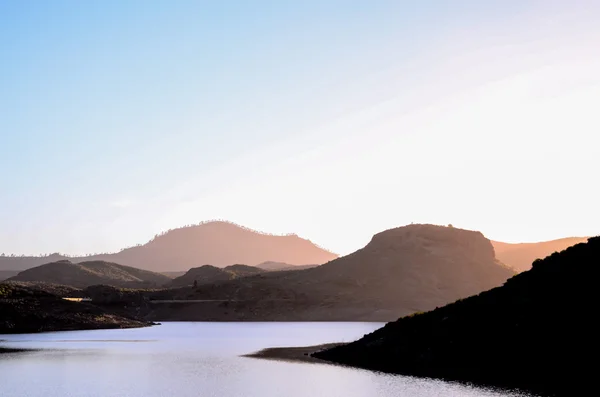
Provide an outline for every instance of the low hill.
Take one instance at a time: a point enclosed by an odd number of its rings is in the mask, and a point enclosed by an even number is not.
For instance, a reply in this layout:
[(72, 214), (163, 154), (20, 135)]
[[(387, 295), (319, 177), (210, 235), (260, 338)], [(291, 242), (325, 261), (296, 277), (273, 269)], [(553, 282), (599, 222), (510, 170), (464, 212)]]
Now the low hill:
[(428, 310), (500, 285), (516, 273), (496, 261), (491, 243), (480, 232), (430, 225), (411, 225), (378, 233), (367, 246), (351, 254), (311, 269), (264, 273), (233, 280), (217, 282), (209, 286), (199, 286), (191, 295), (187, 290), (180, 296), (184, 299), (231, 300), (229, 305), (211, 309), (178, 311), (156, 313), (156, 319), (220, 320), (237, 319), (304, 321), (302, 320), (387, 321), (412, 312)]
[(23, 270), (46, 263), (67, 259), (74, 263), (88, 261), (101, 261), (112, 262), (147, 270), (161, 272), (187, 270), (201, 263), (209, 263), (217, 267), (224, 267), (238, 263), (242, 263), (253, 266), (267, 261), (282, 262), (294, 265), (303, 265), (308, 263), (321, 264), (336, 258), (337, 255), (321, 248), (310, 241), (292, 234), (279, 236), (262, 233), (228, 222), (216, 221), (171, 230), (154, 238), (145, 244), (125, 249), (117, 253), (68, 258), (57, 254), (52, 256), (52, 260), (36, 257), (0, 257), (0, 270)]
[(555, 252), (559, 252), (573, 245), (587, 241), (588, 237), (570, 237), (561, 239), (549, 241), (533, 243), (519, 243), (515, 244), (492, 241), (497, 257), (500, 261), (516, 270), (518, 272), (529, 270), (533, 261), (537, 259), (543, 258)]
[(159, 286), (168, 283), (171, 279), (164, 275), (113, 263), (101, 261), (94, 261), (78, 263), (73, 263), (66, 260), (46, 264), (30, 269), (21, 272), (17, 275), (7, 280), (9, 281), (32, 282), (39, 282), (66, 285), (79, 288), (83, 288), (91, 285), (102, 284), (124, 287), (138, 288), (155, 286)]
[(402, 318), (352, 343), (314, 354), (319, 358), (349, 365), (381, 371), (429, 377), (445, 378), (508, 387), (516, 387), (552, 395), (577, 396), (596, 380), (589, 375), (589, 360), (593, 359), (597, 338), (596, 312), (600, 300), (597, 293), (597, 283), (600, 273), (600, 238), (597, 237), (535, 262), (532, 268), (510, 279), (502, 286), (429, 312)]
[(196, 281), (198, 285), (214, 283), (220, 281), (235, 280), (233, 279), (259, 274), (264, 272), (264, 270), (250, 266), (237, 264), (222, 268), (218, 268), (210, 265), (206, 265), (191, 269), (183, 275), (172, 280), (169, 284), (170, 287), (179, 287), (192, 286)]
[(0, 334), (76, 330), (142, 327), (152, 325), (152, 323), (134, 318), (126, 315), (119, 315), (91, 304), (70, 302), (43, 290), (13, 283), (0, 283)]

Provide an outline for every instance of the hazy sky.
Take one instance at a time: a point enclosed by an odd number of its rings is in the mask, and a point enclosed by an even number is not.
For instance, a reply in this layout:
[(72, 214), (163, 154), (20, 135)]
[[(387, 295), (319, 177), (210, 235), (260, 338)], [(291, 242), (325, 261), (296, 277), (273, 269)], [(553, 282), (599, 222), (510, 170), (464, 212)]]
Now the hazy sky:
[(600, 233), (600, 1), (349, 1), (36, 1), (0, 0), (0, 253), (64, 252), (73, 254), (114, 250), (144, 242), (162, 230), (218, 217), (271, 233), (296, 233), (343, 255), (362, 247), (375, 232), (413, 222), (448, 224), (481, 231), (490, 238), (508, 241), (531, 241)]

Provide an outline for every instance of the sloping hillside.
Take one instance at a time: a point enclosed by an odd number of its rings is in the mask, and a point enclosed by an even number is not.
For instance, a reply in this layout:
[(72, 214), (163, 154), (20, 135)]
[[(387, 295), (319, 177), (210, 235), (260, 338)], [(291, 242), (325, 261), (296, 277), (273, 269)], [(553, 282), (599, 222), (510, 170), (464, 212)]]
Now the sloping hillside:
[(238, 278), (259, 274), (264, 272), (263, 270), (256, 267), (237, 264), (223, 268), (218, 268), (210, 265), (206, 265), (191, 269), (183, 275), (174, 279), (169, 284), (170, 287), (180, 287), (191, 286), (195, 282), (200, 285), (214, 283), (220, 281), (232, 280)]
[[(502, 265), (494, 258), (494, 252), (490, 242), (481, 233), (453, 228), (430, 225), (411, 225), (378, 233), (367, 246), (352, 254), (311, 269), (294, 271), (270, 272), (234, 280), (221, 282), (208, 286), (199, 286), (193, 294), (193, 299), (229, 300), (237, 302), (222, 308), (221, 314), (216, 307), (210, 314), (211, 319), (315, 320), (357, 320), (388, 321), (402, 315), (431, 309), (500, 285), (516, 273)], [(186, 319), (204, 319), (203, 315), (208, 315), (208, 311), (188, 311)], [(177, 319), (177, 311), (167, 314)], [(189, 291), (185, 291), (185, 299), (190, 298)]]
[(232, 223), (217, 221), (172, 230), (157, 236), (146, 244), (125, 249), (117, 253), (92, 256), (67, 258), (57, 255), (54, 261), (36, 257), (0, 257), (0, 270), (24, 270), (41, 264), (64, 259), (74, 262), (93, 261), (103, 261), (112, 262), (147, 270), (162, 272), (187, 270), (205, 263), (220, 267), (241, 263), (253, 266), (267, 261), (282, 262), (293, 265), (322, 264), (338, 257), (336, 255), (317, 246), (310, 241), (294, 235), (277, 236), (258, 232)]
[(0, 283), (0, 334), (17, 333), (28, 333), (54, 331), (99, 329), (143, 327), (153, 324), (133, 317), (120, 315), (91, 304), (70, 302), (43, 290), (13, 283)]
[(17, 276), (12, 277), (7, 281), (36, 282), (40, 282), (65, 285), (82, 288), (92, 285), (103, 284), (116, 286), (137, 288), (163, 285), (171, 281), (168, 277), (164, 275), (113, 263), (100, 261), (94, 261), (78, 263), (74, 263), (64, 260), (43, 265), (20, 272)]
[(534, 243), (521, 243), (515, 244), (492, 241), (498, 260), (511, 267), (518, 272), (529, 270), (533, 261), (537, 259), (543, 258), (555, 252), (559, 252), (573, 245), (587, 241), (588, 237), (571, 237), (556, 240)]
[(426, 313), (402, 318), (350, 344), (314, 354), (319, 358), (360, 367), (389, 372), (453, 379), (510, 387), (517, 387), (546, 393), (569, 396), (577, 395), (596, 380), (586, 375), (597, 344), (597, 323), (595, 314), (600, 300), (597, 293), (597, 282), (600, 271), (600, 238), (592, 238), (585, 244), (579, 244), (533, 263), (533, 268), (508, 280), (505, 285)]

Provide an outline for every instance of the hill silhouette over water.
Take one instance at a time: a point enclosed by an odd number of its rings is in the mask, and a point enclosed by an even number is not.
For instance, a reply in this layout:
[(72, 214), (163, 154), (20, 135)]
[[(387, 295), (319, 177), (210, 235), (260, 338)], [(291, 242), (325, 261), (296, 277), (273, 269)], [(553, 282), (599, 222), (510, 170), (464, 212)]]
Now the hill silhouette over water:
[(171, 230), (157, 236), (145, 244), (125, 249), (117, 253), (80, 257), (68, 257), (56, 254), (46, 257), (0, 257), (0, 270), (23, 270), (43, 264), (63, 260), (74, 262), (93, 261), (103, 261), (116, 263), (141, 269), (159, 272), (178, 271), (185, 271), (203, 264), (210, 264), (217, 267), (223, 267), (240, 263), (253, 266), (269, 261), (281, 262), (293, 265), (322, 264), (338, 257), (337, 255), (319, 247), (310, 241), (294, 235), (272, 235), (255, 231), (229, 222), (213, 221)]
[(393, 322), (353, 343), (316, 353), (318, 358), (354, 366), (387, 372), (452, 379), (509, 387), (514, 387), (555, 395), (571, 396), (591, 385), (594, 379), (587, 368), (595, 358), (598, 343), (596, 313), (600, 301), (597, 292), (600, 258), (600, 238), (596, 237), (533, 263), (532, 269), (511, 278), (502, 286), (423, 314), (405, 317)]

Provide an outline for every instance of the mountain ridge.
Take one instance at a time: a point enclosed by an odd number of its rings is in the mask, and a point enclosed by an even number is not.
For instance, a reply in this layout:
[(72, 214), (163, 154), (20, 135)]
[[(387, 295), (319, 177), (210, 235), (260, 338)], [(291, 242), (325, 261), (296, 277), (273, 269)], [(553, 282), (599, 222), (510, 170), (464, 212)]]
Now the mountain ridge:
[[(233, 280), (220, 281), (209, 286), (199, 285), (197, 289), (182, 291), (181, 299), (229, 301), (229, 305), (202, 312), (187, 310), (182, 316), (189, 320), (206, 320), (231, 321), (237, 319), (300, 321), (330, 320), (385, 321), (418, 311), (425, 311), (500, 285), (516, 273), (495, 260), (492, 244), (479, 232), (433, 225), (409, 225), (379, 233), (364, 247), (351, 254), (310, 269), (268, 272)], [(178, 319), (179, 313), (161, 312), (151, 319), (160, 320)], [(164, 319), (159, 316), (173, 316)]]
[(309, 240), (301, 238), (295, 234), (275, 235), (261, 232), (227, 221), (209, 221), (196, 224), (166, 231), (157, 235), (146, 243), (124, 249), (115, 253), (70, 257), (58, 254), (40, 257), (20, 257), (0, 256), (0, 270), (24, 270), (47, 263), (62, 260), (68, 260), (75, 263), (100, 260), (157, 272), (186, 271), (203, 263), (207, 263), (219, 267), (242, 263), (252, 266), (269, 261), (287, 263), (293, 265), (322, 264), (337, 257), (337, 255), (320, 247)]

